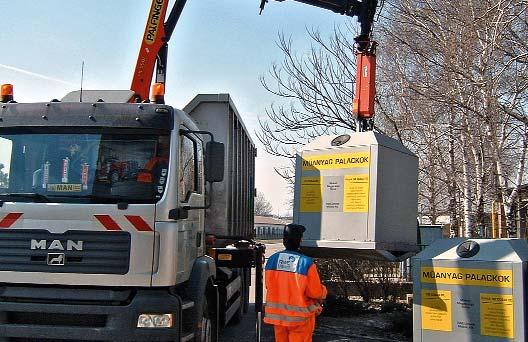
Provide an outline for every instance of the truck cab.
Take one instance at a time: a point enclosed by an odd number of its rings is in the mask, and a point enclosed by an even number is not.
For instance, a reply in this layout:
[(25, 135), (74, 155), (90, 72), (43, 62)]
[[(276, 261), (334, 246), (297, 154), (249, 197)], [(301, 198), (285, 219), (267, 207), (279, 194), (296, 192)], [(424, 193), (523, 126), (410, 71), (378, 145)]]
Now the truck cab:
[[(0, 111), (0, 197), (0, 337), (11, 338), (65, 340), (134, 341), (156, 340), (161, 341), (214, 340), (216, 322), (212, 318), (221, 309), (217, 307), (218, 288), (214, 283), (220, 279), (232, 292), (226, 302), (238, 301), (234, 311), (242, 309), (239, 297), (242, 292), (240, 271), (226, 269), (218, 272), (213, 258), (206, 255), (205, 236), (205, 214), (210, 204), (206, 198), (206, 180), (222, 180), (215, 173), (224, 175), (223, 145), (210, 140), (213, 133), (201, 131), (187, 113), (164, 104), (107, 102), (95, 99), (81, 102), (54, 101), (45, 103), (3, 103)], [(109, 171), (122, 167), (119, 178), (110, 179)]]

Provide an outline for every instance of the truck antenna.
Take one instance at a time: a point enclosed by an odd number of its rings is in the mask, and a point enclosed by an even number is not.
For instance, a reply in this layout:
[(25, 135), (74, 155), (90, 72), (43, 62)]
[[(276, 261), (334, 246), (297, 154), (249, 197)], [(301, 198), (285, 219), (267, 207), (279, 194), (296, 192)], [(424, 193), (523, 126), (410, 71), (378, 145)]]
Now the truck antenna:
[(82, 61), (81, 72), (81, 76), (80, 93), (80, 102), (84, 102), (82, 100), (83, 90), (83, 86), (84, 70), (84, 61)]

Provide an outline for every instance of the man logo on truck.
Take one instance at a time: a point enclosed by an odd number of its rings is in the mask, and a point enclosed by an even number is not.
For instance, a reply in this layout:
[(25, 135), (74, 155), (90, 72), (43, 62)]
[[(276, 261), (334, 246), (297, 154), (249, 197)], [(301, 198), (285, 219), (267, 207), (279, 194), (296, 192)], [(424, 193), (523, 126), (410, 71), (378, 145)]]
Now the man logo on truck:
[(31, 239), (31, 250), (38, 250), (36, 249), (44, 250), (59, 250), (63, 251), (65, 250), (72, 251), (74, 250), (79, 251), (83, 251), (83, 241), (79, 240), (78, 241), (68, 240), (66, 242), (66, 248), (64, 248), (64, 243), (59, 240), (54, 240), (48, 243), (48, 240), (41, 240)]
[(47, 258), (47, 263), (48, 265), (63, 266), (65, 265), (65, 254), (63, 253), (48, 253)]

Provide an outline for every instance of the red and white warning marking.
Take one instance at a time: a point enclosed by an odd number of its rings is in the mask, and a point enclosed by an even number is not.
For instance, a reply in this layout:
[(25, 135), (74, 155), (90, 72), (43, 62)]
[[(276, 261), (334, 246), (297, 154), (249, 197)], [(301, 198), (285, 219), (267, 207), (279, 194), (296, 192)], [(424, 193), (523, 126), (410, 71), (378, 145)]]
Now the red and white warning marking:
[(22, 213), (8, 213), (0, 222), (0, 228), (9, 228), (14, 225), (14, 223), (24, 214)]
[(153, 231), (153, 230), (150, 226), (141, 216), (125, 215), (126, 218), (134, 227), (136, 229), (139, 231)]
[[(101, 224), (104, 228), (108, 230), (115, 231), (127, 230), (125, 224), (120, 224), (109, 215), (93, 215)], [(134, 229), (141, 232), (152, 232), (153, 228), (140, 216), (130, 215), (124, 215), (129, 224), (131, 224)]]

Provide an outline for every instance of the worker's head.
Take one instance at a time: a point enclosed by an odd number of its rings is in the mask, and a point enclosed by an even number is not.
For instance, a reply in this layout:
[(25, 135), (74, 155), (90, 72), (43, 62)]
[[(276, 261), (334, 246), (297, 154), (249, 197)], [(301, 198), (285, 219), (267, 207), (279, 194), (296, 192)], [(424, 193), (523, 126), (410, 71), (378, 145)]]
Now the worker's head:
[(296, 224), (289, 224), (285, 226), (283, 234), (283, 243), (286, 249), (286, 250), (297, 251), (300, 247), (303, 235), (306, 229), (304, 226)]

